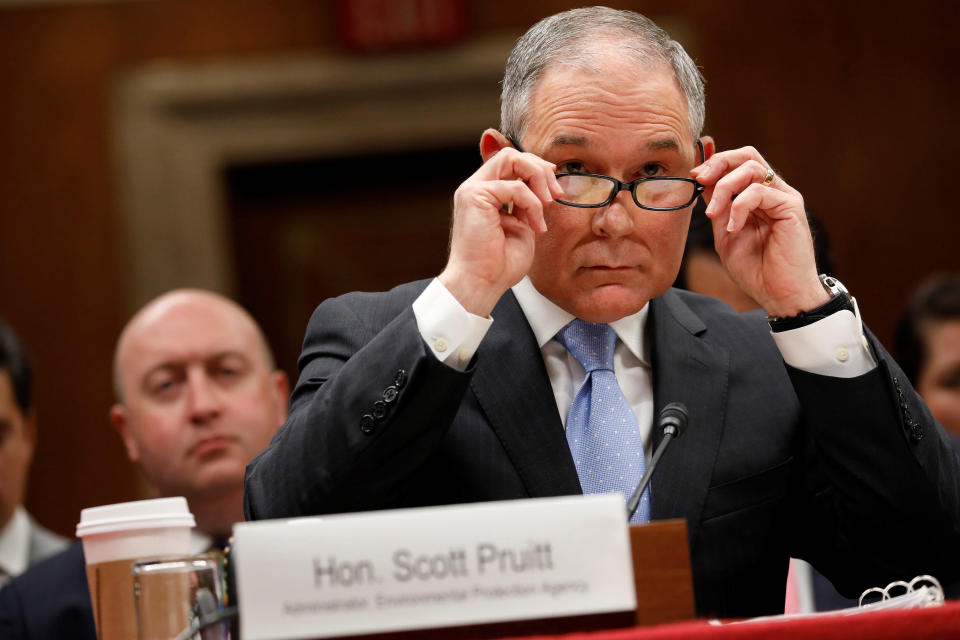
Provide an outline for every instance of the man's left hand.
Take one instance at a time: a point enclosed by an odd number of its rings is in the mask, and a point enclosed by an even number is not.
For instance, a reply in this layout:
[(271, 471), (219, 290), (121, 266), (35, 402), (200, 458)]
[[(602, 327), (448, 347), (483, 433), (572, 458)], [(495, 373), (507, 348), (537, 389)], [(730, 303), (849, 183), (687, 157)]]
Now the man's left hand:
[(705, 162), (692, 170), (691, 175), (705, 187), (704, 196), (707, 202), (706, 214), (712, 221), (716, 250), (732, 279), (772, 317), (788, 317), (817, 307), (829, 300), (829, 296), (819, 281), (811, 235), (801, 194), (776, 174), (764, 184), (770, 166), (753, 147), (744, 148), (716, 153)]

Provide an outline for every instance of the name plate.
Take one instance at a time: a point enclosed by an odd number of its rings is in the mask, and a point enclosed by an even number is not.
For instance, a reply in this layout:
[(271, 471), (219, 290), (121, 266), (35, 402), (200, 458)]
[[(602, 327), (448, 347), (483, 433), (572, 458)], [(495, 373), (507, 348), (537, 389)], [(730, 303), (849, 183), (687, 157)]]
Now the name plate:
[(317, 638), (634, 610), (636, 605), (627, 523), (622, 497), (613, 494), (521, 500), (243, 523), (234, 526), (235, 566), (243, 637), (249, 640)]

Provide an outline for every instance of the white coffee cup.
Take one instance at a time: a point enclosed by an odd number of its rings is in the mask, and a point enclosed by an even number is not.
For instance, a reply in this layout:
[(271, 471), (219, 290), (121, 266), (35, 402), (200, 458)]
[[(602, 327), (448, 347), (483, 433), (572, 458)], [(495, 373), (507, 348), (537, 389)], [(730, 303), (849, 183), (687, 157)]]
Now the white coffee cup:
[(190, 529), (195, 526), (194, 516), (190, 513), (185, 497), (172, 497), (115, 504), (83, 509), (75, 534), (82, 539), (92, 604), (99, 640), (128, 640), (137, 634), (134, 604), (132, 566), (134, 560), (162, 556), (182, 556), (190, 554)]
[(91, 564), (159, 555), (184, 555), (190, 552), (190, 529), (195, 526), (194, 516), (190, 513), (185, 497), (171, 497), (114, 504), (83, 509), (75, 533), (82, 541), (87, 565)]

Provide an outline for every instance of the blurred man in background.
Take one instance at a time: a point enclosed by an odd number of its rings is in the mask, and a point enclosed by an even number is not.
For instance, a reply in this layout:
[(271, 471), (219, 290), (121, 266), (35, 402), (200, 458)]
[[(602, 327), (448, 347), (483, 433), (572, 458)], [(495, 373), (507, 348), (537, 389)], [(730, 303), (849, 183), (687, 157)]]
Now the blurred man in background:
[(22, 505), (26, 492), (28, 474), (35, 448), (37, 436), (36, 417), (32, 402), (32, 370), (25, 348), (11, 327), (0, 321), (0, 587), (38, 561), (61, 550), (67, 545), (67, 541), (42, 527), (31, 518)]
[(896, 337), (896, 350), (904, 371), (926, 402), (933, 416), (954, 437), (954, 442), (960, 451), (960, 272), (933, 278), (918, 289), (911, 300), (901, 320)]
[(115, 359), (115, 384), (118, 400), (109, 413), (112, 422), (122, 437), (130, 459), (140, 464), (155, 496), (186, 496), (197, 521), (197, 528), (214, 538), (229, 538), (233, 524), (242, 518), (243, 470), (250, 459), (265, 448), (275, 431), (284, 422), (289, 389), (285, 374), (275, 369), (272, 355), (257, 324), (240, 306), (218, 295), (200, 291), (179, 291), (160, 297), (137, 314), (120, 336)]
[[(117, 402), (110, 410), (110, 420), (121, 436), (130, 459), (141, 466), (154, 497), (185, 496), (198, 524), (191, 545), (195, 553), (222, 544), (231, 532), (233, 524), (242, 519), (243, 472), (246, 465), (267, 443), (285, 419), (289, 387), (285, 374), (275, 368), (272, 354), (256, 322), (237, 304), (221, 296), (198, 290), (179, 290), (160, 296), (137, 313), (124, 329), (118, 342), (114, 361)], [(0, 592), (0, 637), (5, 639), (28, 637), (68, 637), (96, 638), (81, 547), (79, 543), (41, 563)]]

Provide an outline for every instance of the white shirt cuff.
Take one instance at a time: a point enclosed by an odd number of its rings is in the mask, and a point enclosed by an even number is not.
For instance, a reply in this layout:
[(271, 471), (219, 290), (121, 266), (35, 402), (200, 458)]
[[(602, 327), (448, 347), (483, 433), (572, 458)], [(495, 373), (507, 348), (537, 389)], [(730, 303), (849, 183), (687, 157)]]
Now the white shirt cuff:
[(773, 338), (786, 363), (795, 368), (814, 374), (843, 378), (856, 377), (872, 370), (877, 366), (862, 330), (862, 325), (858, 315), (848, 310), (842, 310), (809, 325), (788, 331), (772, 333)]
[(478, 348), (494, 319), (477, 316), (467, 311), (437, 278), (435, 278), (414, 302), (412, 306), (420, 333), (436, 358), (449, 366), (460, 371), (464, 371)]

